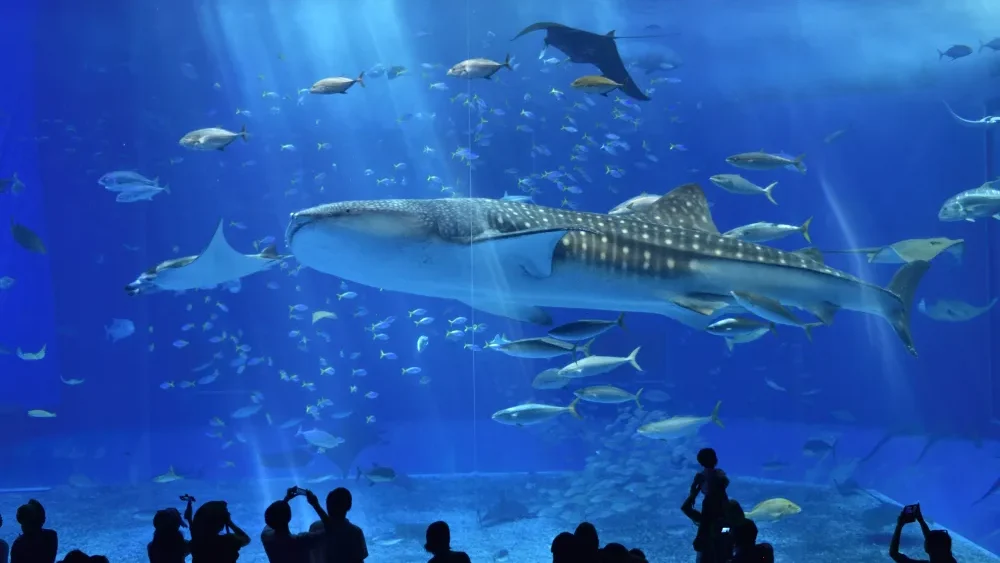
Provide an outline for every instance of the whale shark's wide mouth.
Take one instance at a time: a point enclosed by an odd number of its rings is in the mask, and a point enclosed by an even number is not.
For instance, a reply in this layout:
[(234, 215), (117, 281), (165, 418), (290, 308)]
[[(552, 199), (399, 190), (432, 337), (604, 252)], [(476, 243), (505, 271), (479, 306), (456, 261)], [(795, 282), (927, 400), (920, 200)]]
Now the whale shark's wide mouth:
[(289, 222), (286, 228), (285, 239), (286, 247), (291, 248), (292, 241), (295, 235), (303, 227), (317, 220), (317, 217), (306, 212), (291, 212)]

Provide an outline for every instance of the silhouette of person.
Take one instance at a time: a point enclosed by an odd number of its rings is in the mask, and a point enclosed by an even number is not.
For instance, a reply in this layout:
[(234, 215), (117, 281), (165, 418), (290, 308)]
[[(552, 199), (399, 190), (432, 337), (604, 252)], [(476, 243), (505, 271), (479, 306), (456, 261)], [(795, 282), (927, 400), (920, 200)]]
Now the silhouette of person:
[[(7, 563), (10, 549), (9, 545), (5, 540), (0, 539), (0, 563)], [(0, 528), (2, 528), (3, 522), (2, 514), (0, 517)]]
[(573, 534), (565, 531), (560, 533), (553, 539), (550, 550), (552, 554), (552, 563), (577, 563), (577, 555), (578, 551), (577, 544), (578, 541)]
[(107, 557), (103, 555), (93, 555), (88, 558), (89, 563), (110, 563)]
[(348, 520), (347, 513), (351, 510), (353, 501), (351, 493), (347, 488), (339, 487), (329, 493), (326, 500), (326, 508), (329, 520), (329, 525), (324, 525), (325, 541), (324, 552), (324, 560), (328, 563), (361, 563), (369, 556), (363, 530)]
[(600, 558), (600, 542), (598, 533), (595, 526), (591, 523), (587, 522), (581, 522), (573, 533), (576, 540), (577, 559), (582, 563), (592, 563), (597, 562)]
[(46, 517), (44, 507), (36, 499), (31, 499), (25, 504), (19, 507), (16, 514), (16, 519), (21, 526), (22, 532), (14, 541), (10, 551), (10, 557), (11, 563), (55, 563), (58, 549), (58, 534), (53, 530), (44, 528)]
[(648, 563), (647, 559), (644, 552), (638, 548), (633, 548), (628, 551), (632, 559), (633, 563)]
[(321, 506), (319, 500), (313, 492), (296, 486), (288, 489), (284, 498), (271, 504), (265, 511), (265, 527), (261, 534), (261, 540), (270, 563), (309, 563), (312, 550), (323, 542), (325, 536), (322, 530), (292, 534), (289, 527), (292, 517), (290, 501), (297, 496), (304, 496), (319, 517), (321, 522), (328, 522), (328, 516)]
[(201, 505), (195, 513), (190, 527), (191, 535), (190, 545), (191, 549), (192, 563), (233, 563), (238, 560), (240, 550), (251, 542), (250, 537), (232, 521), (226, 501), (210, 501)]
[[(919, 504), (904, 507), (898, 518), (896, 527), (890, 543), (889, 552), (890, 557), (897, 563), (955, 563), (955, 559), (952, 553), (952, 542), (949, 533), (945, 530), (931, 530), (922, 515)], [(928, 556), (929, 560), (914, 559), (900, 553), (899, 548), (903, 526), (913, 522), (919, 522), (924, 538), (924, 549)]]
[(147, 544), (147, 552), (150, 563), (183, 563), (191, 551), (190, 542), (184, 538), (180, 528), (185, 527), (191, 522), (194, 498), (184, 494), (183, 498), (187, 503), (183, 518), (180, 512), (174, 508), (170, 508), (157, 511), (153, 519), (154, 532), (152, 541)]
[(464, 552), (451, 550), (450, 541), (450, 527), (444, 521), (436, 521), (428, 526), (426, 533), (426, 537), (425, 550), (433, 556), (428, 563), (471, 563), (469, 556)]
[[(729, 501), (727, 491), (729, 481), (724, 472), (717, 468), (718, 459), (714, 449), (704, 448), (697, 453), (697, 460), (704, 470), (695, 475), (691, 485), (689, 495), (680, 508), (698, 527), (693, 545), (699, 563), (722, 563), (729, 557), (724, 553), (717, 553), (718, 549)], [(700, 512), (693, 507), (699, 493), (704, 493), (704, 498)]]

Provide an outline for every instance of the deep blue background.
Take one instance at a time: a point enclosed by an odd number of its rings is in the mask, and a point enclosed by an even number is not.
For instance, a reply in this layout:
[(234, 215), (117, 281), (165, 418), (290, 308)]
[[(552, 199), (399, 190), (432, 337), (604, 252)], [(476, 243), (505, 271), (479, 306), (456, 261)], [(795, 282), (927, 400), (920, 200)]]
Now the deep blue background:
[[(644, 19), (602, 3), (582, 12), (567, 4), (543, 8), (481, 2), (371, 3), (337, 7), (308, 3), (202, 3), (106, 2), (86, 6), (52, 1), (4, 8), (15, 13), (0, 20), (7, 79), (0, 91), (0, 178), (17, 172), (28, 188), (19, 196), (0, 195), (4, 214), (38, 231), (50, 249), (46, 256), (31, 255), (6, 238), (0, 271), (18, 282), (1, 294), (0, 343), (33, 352), (47, 343), (47, 358), (35, 363), (0, 355), (0, 426), (0, 443), (43, 460), (57, 448), (107, 449), (104, 456), (85, 465), (53, 468), (41, 481), (59, 481), (76, 471), (104, 481), (145, 481), (171, 464), (206, 467), (219, 479), (218, 461), (236, 458), (238, 474), (252, 474), (254, 448), (277, 449), (292, 437), (250, 426), (253, 444), (219, 454), (218, 443), (204, 438), (208, 419), (245, 406), (250, 391), (261, 390), (277, 419), (300, 415), (305, 392), (277, 379), (279, 367), (319, 383), (321, 394), (376, 419), (395, 439), (381, 457), (411, 471), (482, 471), (577, 466), (584, 445), (564, 441), (556, 447), (489, 421), (489, 413), (527, 399), (565, 404), (568, 393), (532, 392), (529, 381), (547, 365), (463, 350), (438, 338), (418, 360), (413, 347), (419, 331), (405, 319), (409, 308), (428, 308), (439, 335), (445, 319), (469, 312), (463, 306), (353, 286), (359, 298), (337, 303), (338, 281), (307, 270), (294, 279), (276, 271), (246, 280), (240, 294), (127, 297), (122, 290), (139, 272), (169, 257), (199, 252), (221, 218), (246, 224), (249, 230), (226, 229), (231, 245), (249, 253), (253, 239), (282, 235), (288, 212), (328, 200), (436, 196), (423, 178), (437, 174), (461, 194), (496, 198), (517, 188), (507, 168), (539, 172), (561, 166), (578, 138), (558, 131), (567, 107), (546, 94), (554, 86), (579, 101), (567, 84), (582, 72), (571, 66), (540, 74), (540, 36), (507, 42), (524, 24), (548, 19), (631, 36), (652, 20), (681, 33), (668, 44), (685, 58), (680, 84), (658, 84), (627, 155), (584, 163), (594, 180), (576, 200), (584, 210), (603, 211), (642, 191), (661, 193), (685, 181), (700, 181), (712, 201), (715, 221), (723, 230), (759, 219), (797, 224), (813, 215), (812, 237), (819, 248), (855, 248), (935, 235), (966, 239), (965, 259), (938, 258), (917, 297), (961, 299), (980, 306), (997, 294), (995, 225), (937, 222), (941, 201), (986, 180), (991, 159), (983, 133), (958, 127), (940, 105), (946, 96), (962, 114), (978, 117), (995, 83), (987, 76), (987, 53), (953, 63), (936, 61), (936, 47), (988, 37), (963, 25), (977, 14), (938, 14), (936, 33), (879, 49), (846, 40), (834, 50), (811, 33), (830, 7), (775, 3), (765, 6), (786, 18), (748, 39), (744, 26), (724, 39), (705, 31), (706, 11), (679, 2), (668, 15), (652, 15), (648, 5), (632, 5)], [(670, 414), (703, 413), (721, 398), (726, 419), (809, 425), (831, 432), (834, 409), (853, 412), (858, 430), (899, 428), (957, 437), (970, 453), (991, 460), (994, 444), (972, 451), (973, 440), (994, 438), (996, 313), (962, 324), (940, 324), (914, 312), (913, 330), (921, 357), (911, 359), (882, 320), (844, 313), (811, 344), (791, 329), (725, 356), (723, 343), (652, 315), (628, 315), (629, 330), (602, 337), (594, 352), (617, 355), (642, 345), (640, 377), (623, 370), (614, 381), (627, 387), (668, 385)], [(202, 323), (211, 311), (221, 315), (213, 332), (243, 330), (243, 340), (275, 363), (220, 380), (210, 392), (158, 389), (160, 382), (183, 379), (218, 348), (178, 331), (184, 322)], [(778, 180), (778, 204), (724, 193), (707, 182), (729, 154), (762, 148), (807, 154), (808, 175), (747, 173), (758, 184)], [(421, 79), (420, 62), (450, 64), (473, 55), (501, 59), (509, 49), (523, 66), (496, 82), (467, 84), (442, 77)], [(507, 116), (489, 116), (492, 146), (475, 148), (482, 161), (474, 172), (449, 157), (480, 117), (449, 98), (468, 86)], [(172, 192), (149, 203), (119, 204), (95, 182), (104, 171), (134, 169), (171, 185)], [(326, 325), (334, 340), (301, 353), (289, 337), (288, 306), (297, 303), (337, 311), (341, 320)], [(371, 79), (345, 96), (309, 97), (298, 107), (296, 91), (327, 75), (353, 76), (377, 63), (410, 67), (410, 77)], [(188, 130), (217, 125), (235, 130), (245, 123), (253, 137), (220, 153), (186, 153), (176, 142)], [(831, 263), (883, 285), (893, 269), (834, 257)], [(374, 343), (362, 327), (388, 315), (400, 316), (389, 343)], [(369, 369), (363, 385), (380, 393), (374, 404), (346, 391), (352, 366)], [(963, 482), (978, 492), (994, 481), (995, 465), (963, 469)], [(609, 123), (612, 100), (598, 99), (596, 109), (574, 116), (586, 132), (598, 121)], [(800, 429), (763, 438), (774, 450), (799, 455)], [(132, 319), (137, 333), (113, 345), (103, 333), (112, 318)], [(399, 162), (407, 163), (408, 186), (375, 186)], [(399, 377), (399, 366), (418, 365), (433, 379), (427, 387)], [(475, 319), (512, 338), (527, 329), (479, 314)], [(972, 498), (946, 500), (941, 505), (972, 526), (986, 519), (960, 513)], [(522, 107), (537, 113), (534, 136), (513, 131)], [(662, 161), (645, 171), (634, 168), (645, 139)], [(334, 381), (318, 379), (318, 355), (338, 368)], [(603, 174), (603, 163), (620, 164), (629, 174), (618, 182)], [(27, 419), (24, 412), (37, 407), (59, 412), (56, 420)], [(563, 196), (547, 184), (538, 202), (557, 206)], [(530, 158), (532, 143), (548, 145), (555, 156)], [(285, 196), (296, 173), (308, 195)], [(608, 410), (587, 407), (584, 416), (607, 422)], [(397, 362), (377, 362), (379, 348), (398, 352)], [(436, 114), (436, 118), (396, 123), (406, 113)], [(780, 394), (763, 385), (765, 375), (791, 390)], [(849, 133), (829, 146), (822, 138), (846, 126)], [(414, 438), (430, 441), (432, 454), (409, 447)], [(594, 315), (559, 310), (558, 322)], [(78, 387), (62, 386), (58, 376), (86, 378)], [(363, 353), (357, 364), (338, 357), (340, 351)], [(427, 89), (436, 80), (450, 84), (447, 94)], [(193, 342), (181, 351), (169, 344), (181, 336)], [(365, 319), (350, 316), (358, 304), (371, 310)], [(794, 237), (777, 244), (793, 250), (804, 242)], [(197, 80), (181, 73), (184, 62), (198, 70)], [(668, 143), (684, 143), (689, 152), (667, 152)], [(794, 395), (817, 387), (823, 392), (805, 400)], [(263, 99), (263, 91), (277, 91), (285, 100)], [(327, 173), (319, 194), (312, 176)], [(316, 151), (317, 142), (332, 142), (332, 151)], [(841, 4), (845, 21), (858, 8)], [(667, 108), (684, 122), (669, 123)]]

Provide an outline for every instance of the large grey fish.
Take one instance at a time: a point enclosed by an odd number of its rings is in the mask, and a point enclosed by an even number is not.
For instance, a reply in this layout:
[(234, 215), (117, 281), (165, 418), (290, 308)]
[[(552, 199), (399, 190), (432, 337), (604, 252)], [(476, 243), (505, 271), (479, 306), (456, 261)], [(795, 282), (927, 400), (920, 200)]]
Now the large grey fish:
[(348, 90), (355, 84), (359, 84), (365, 88), (364, 77), (365, 73), (362, 71), (356, 79), (352, 79), (344, 77), (339, 77), (325, 78), (318, 81), (310, 88), (309, 93), (314, 94), (328, 95), (331, 94), (346, 94)]
[(222, 151), (238, 138), (242, 138), (246, 143), (248, 136), (245, 124), (238, 133), (233, 132), (220, 128), (208, 128), (200, 129), (187, 133), (180, 139), (179, 144), (183, 147), (193, 150), (199, 150), (203, 151), (216, 150)]
[(512, 71), (511, 59), (509, 53), (502, 64), (498, 62), (483, 58), (476, 58), (465, 60), (456, 64), (447, 71), (447, 75), (457, 77), (471, 79), (489, 79), (502, 68), (506, 68)]
[(139, 275), (137, 279), (125, 287), (126, 294), (134, 296), (163, 290), (180, 291), (212, 288), (269, 269), (287, 257), (278, 254), (272, 244), (258, 254), (246, 255), (238, 252), (230, 246), (224, 235), (224, 223), (221, 219), (217, 229), (209, 244), (201, 254), (164, 261)]
[(670, 191), (644, 212), (614, 216), (490, 199), (463, 198), (457, 199), (353, 201), (326, 204), (292, 213), (285, 240), (300, 263), (313, 269), (364, 285), (418, 295), (460, 300), (479, 310), (517, 320), (551, 319), (540, 306), (663, 314), (702, 330), (717, 316), (737, 310), (731, 291), (751, 293), (815, 313), (828, 320), (841, 307), (885, 318), (910, 352), (916, 354), (909, 326), (914, 291), (930, 264), (919, 260), (903, 266), (885, 289), (800, 255), (721, 235), (714, 223), (703, 190), (694, 183)]
[(973, 222), (977, 219), (982, 219), (991, 217), (1000, 220), (1000, 190), (995, 187), (998, 181), (984, 183), (980, 187), (962, 192), (953, 196), (946, 200), (939, 211), (939, 220), (949, 222), (963, 220)]
[(790, 158), (779, 154), (772, 154), (761, 151), (741, 153), (726, 158), (726, 161), (733, 166), (744, 169), (762, 171), (772, 170), (791, 166), (802, 174), (806, 174), (806, 168), (803, 162), (804, 155), (800, 155), (794, 158)]

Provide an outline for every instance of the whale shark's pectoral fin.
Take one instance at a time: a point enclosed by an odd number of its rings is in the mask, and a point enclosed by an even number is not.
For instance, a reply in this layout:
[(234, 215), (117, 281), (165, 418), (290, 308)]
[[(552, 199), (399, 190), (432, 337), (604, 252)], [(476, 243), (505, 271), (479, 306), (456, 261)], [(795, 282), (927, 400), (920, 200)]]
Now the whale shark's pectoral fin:
[(517, 265), (529, 276), (542, 279), (549, 277), (552, 272), (553, 256), (556, 246), (569, 230), (564, 228), (542, 229), (504, 233), (496, 232), (486, 232), (474, 238), (472, 242), (476, 252), (491, 252), (501, 264), (506, 266)]
[(495, 302), (486, 302), (478, 300), (472, 302), (466, 301), (461, 301), (476, 310), (490, 314), (511, 319), (516, 321), (529, 323), (541, 326), (550, 326), (554, 323), (552, 317), (544, 310), (538, 307), (527, 306), (499, 301)]

